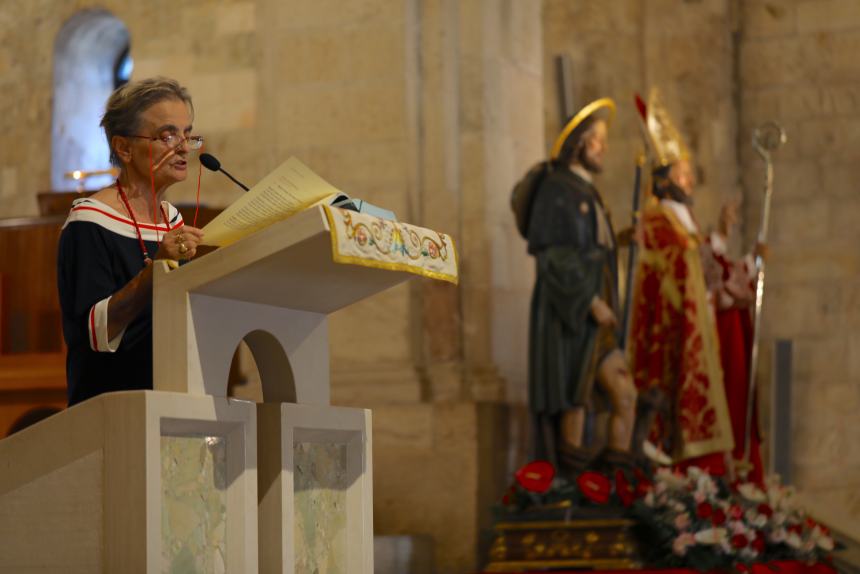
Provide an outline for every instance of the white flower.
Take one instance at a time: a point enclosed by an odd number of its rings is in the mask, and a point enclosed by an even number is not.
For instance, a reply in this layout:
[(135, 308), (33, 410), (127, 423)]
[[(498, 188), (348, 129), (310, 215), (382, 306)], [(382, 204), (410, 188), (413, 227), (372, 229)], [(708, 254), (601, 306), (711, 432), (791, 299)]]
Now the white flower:
[(756, 510), (750, 509), (745, 514), (746, 519), (749, 524), (754, 527), (758, 528), (762, 528), (767, 525), (768, 520), (766, 516), (757, 512)]
[(694, 499), (697, 504), (703, 503), (707, 498), (707, 497), (705, 493), (700, 491), (696, 491), (693, 495)]
[(751, 483), (746, 483), (738, 486), (739, 493), (746, 499), (751, 502), (759, 503), (764, 502), (767, 500), (766, 494), (760, 490), (757, 486)]
[(813, 540), (817, 540), (823, 536), (824, 536), (824, 533), (820, 526), (821, 525), (816, 524), (812, 530), (810, 535)]
[(681, 533), (673, 542), (673, 553), (677, 555), (682, 556), (686, 554), (687, 547), (694, 545), (696, 541), (694, 536), (689, 533)]
[(691, 480), (696, 481), (702, 476), (707, 473), (698, 467), (694, 466), (687, 467), (687, 477)]
[(777, 528), (769, 533), (768, 540), (773, 543), (781, 543), (786, 541), (788, 534), (787, 530), (784, 528)]
[(794, 532), (790, 532), (787, 536), (785, 541), (787, 545), (795, 549), (799, 549), (803, 543), (799, 535)]
[(787, 519), (787, 515), (783, 512), (775, 512), (773, 515), (771, 520), (773, 525), (778, 526), (784, 525)]
[(686, 508), (684, 504), (679, 501), (675, 500), (671, 500), (669, 505), (671, 509), (677, 512), (686, 512)]
[(832, 538), (825, 535), (817, 539), (816, 543), (818, 547), (827, 552), (830, 552), (834, 550), (834, 542)]
[(730, 524), (731, 531), (733, 535), (740, 534), (745, 534), (749, 531), (745, 524), (741, 521), (732, 521)]
[(703, 473), (696, 479), (696, 491), (701, 492), (709, 496), (716, 495), (718, 491), (716, 484), (710, 475)]
[(657, 471), (656, 475), (657, 485), (664, 484), (669, 490), (681, 490), (687, 487), (688, 481), (684, 476), (676, 475), (669, 469), (662, 468)]
[(643, 500), (644, 504), (649, 507), (654, 507), (655, 503), (654, 491), (649, 491), (645, 496)]
[(723, 528), (710, 528), (697, 532), (695, 535), (695, 539), (698, 543), (712, 545), (720, 544), (727, 540), (727, 531)]

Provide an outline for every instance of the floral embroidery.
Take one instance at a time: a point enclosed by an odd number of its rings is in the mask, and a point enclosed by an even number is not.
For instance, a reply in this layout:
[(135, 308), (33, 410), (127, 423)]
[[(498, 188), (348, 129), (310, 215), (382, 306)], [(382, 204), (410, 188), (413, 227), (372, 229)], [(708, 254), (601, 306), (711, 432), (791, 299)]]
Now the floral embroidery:
[[(343, 219), (347, 232), (347, 237), (363, 247), (368, 245), (374, 246), (379, 253), (386, 255), (402, 255), (414, 261), (424, 258), (448, 260), (449, 256), (448, 243), (442, 234), (428, 230), (420, 230), (428, 234), (421, 236), (416, 230), (417, 228), (396, 222), (375, 217), (370, 224), (363, 221), (357, 221), (352, 212), (343, 211)], [(408, 245), (404, 238), (404, 232), (409, 240)]]
[(453, 240), (446, 234), (403, 223), (336, 208), (325, 207), (331, 228), (334, 260), (339, 262), (404, 271), (455, 283), (458, 279), (456, 253)]

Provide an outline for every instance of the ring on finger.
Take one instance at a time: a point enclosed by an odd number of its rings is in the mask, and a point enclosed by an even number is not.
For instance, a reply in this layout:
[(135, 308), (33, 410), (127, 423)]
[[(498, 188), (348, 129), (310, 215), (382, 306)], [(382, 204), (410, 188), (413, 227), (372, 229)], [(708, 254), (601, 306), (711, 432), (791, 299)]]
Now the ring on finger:
[(187, 246), (183, 243), (185, 242), (180, 242), (178, 246), (178, 250), (180, 254), (185, 254), (188, 250)]

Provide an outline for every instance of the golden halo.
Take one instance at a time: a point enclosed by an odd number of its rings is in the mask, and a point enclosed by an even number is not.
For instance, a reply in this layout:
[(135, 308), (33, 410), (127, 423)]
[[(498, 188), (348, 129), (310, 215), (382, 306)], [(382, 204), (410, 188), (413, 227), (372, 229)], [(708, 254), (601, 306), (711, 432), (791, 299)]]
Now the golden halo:
[(616, 103), (610, 98), (606, 97), (593, 101), (584, 107), (566, 124), (553, 145), (551, 156), (553, 160), (557, 159), (566, 140), (581, 122), (597, 111), (603, 108), (607, 108), (610, 114), (607, 123), (610, 125), (616, 114)]

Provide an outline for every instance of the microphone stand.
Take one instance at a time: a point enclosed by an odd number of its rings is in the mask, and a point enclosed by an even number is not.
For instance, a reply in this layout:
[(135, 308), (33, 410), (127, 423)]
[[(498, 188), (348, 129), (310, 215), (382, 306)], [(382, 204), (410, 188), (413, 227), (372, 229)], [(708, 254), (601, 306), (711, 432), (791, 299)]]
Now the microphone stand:
[(245, 191), (249, 191), (249, 188), (235, 178), (225, 170), (219, 166), (218, 170), (239, 186)]

